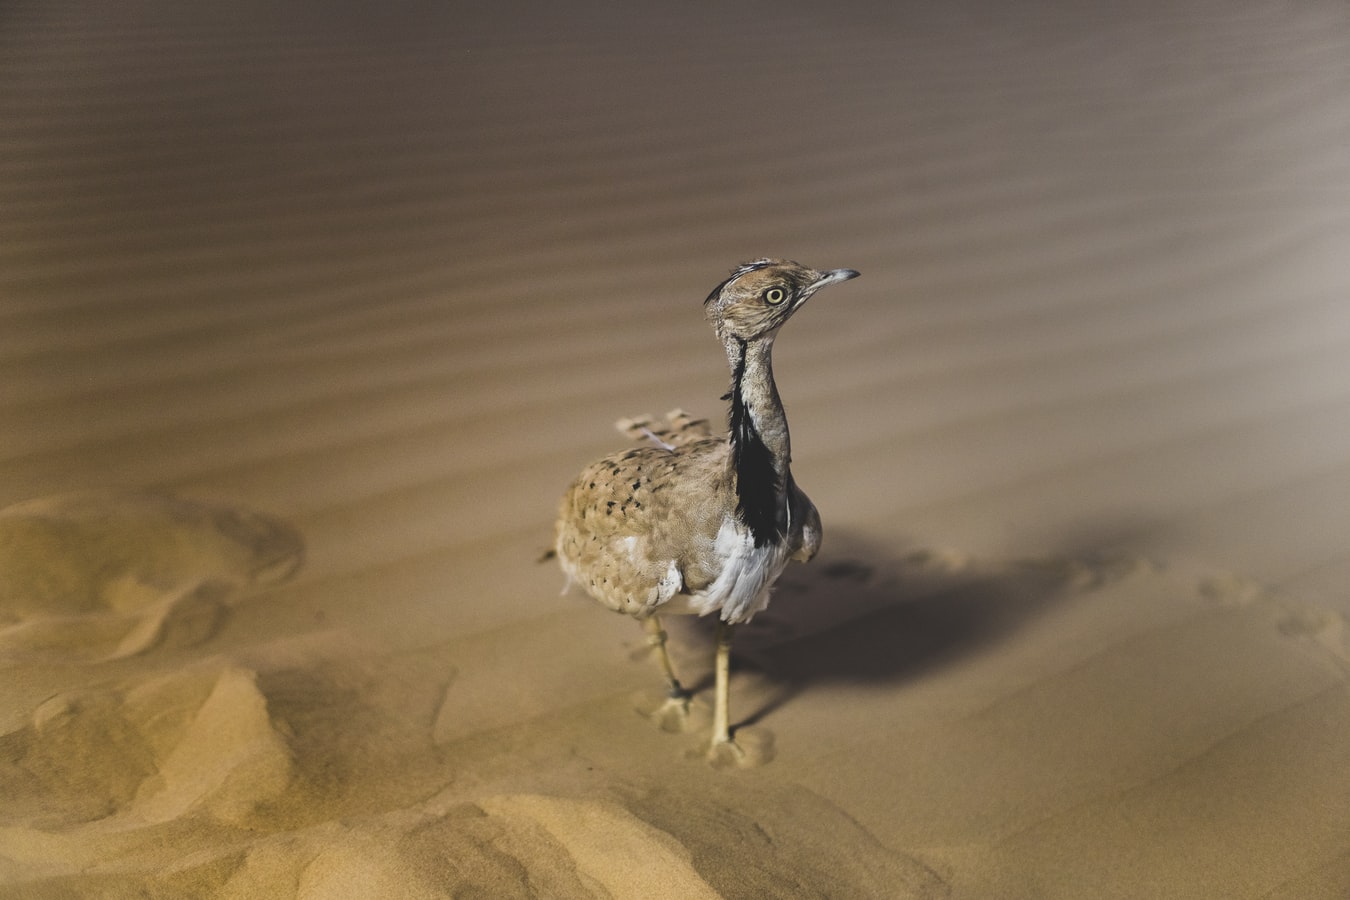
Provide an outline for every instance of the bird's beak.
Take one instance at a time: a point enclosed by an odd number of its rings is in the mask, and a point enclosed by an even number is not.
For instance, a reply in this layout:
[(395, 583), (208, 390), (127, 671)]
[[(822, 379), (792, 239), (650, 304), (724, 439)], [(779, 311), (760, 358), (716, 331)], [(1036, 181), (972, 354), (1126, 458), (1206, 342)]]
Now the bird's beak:
[(851, 269), (837, 269), (820, 273), (820, 277), (813, 282), (805, 289), (799, 292), (797, 300), (792, 307), (793, 312), (799, 308), (820, 289), (826, 286), (851, 279), (856, 277), (861, 273)]
[(810, 289), (812, 293), (825, 286), (858, 277), (860, 273), (856, 270), (844, 268), (824, 272), (821, 277), (811, 284)]

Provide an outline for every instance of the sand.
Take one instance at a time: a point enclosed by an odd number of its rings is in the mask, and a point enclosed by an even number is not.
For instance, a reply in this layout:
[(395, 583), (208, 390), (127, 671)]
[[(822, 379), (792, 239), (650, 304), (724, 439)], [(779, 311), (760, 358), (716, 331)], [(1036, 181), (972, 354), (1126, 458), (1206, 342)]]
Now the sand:
[[(466, 11), (442, 4), (102, 4), (71, 0), (0, 9), (0, 894), (7, 898), (508, 897), (1340, 898), (1350, 895), (1350, 304), (1350, 19), (1342, 3), (994, 4), (797, 6), (761, 2), (651, 10), (596, 4)], [(674, 659), (699, 692), (689, 730), (666, 733), (642, 715), (659, 702), (660, 677), (635, 624), (572, 592), (544, 553), (558, 495), (583, 464), (620, 445), (615, 418), (677, 407), (717, 419), (727, 374), (699, 302), (733, 264), (767, 254), (864, 272), (802, 310), (777, 343), (778, 377), (794, 431), (794, 474), (822, 512), (826, 547), (811, 565), (788, 570), (769, 609), (738, 635), (732, 712), (750, 767), (706, 763), (712, 623), (670, 621)]]

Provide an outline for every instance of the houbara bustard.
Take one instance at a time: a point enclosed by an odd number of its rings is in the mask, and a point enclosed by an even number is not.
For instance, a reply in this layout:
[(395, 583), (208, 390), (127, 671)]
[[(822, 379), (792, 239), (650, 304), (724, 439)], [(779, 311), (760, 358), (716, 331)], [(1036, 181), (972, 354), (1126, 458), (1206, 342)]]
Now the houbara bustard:
[(728, 435), (715, 435), (704, 420), (695, 420), (677, 410), (660, 423), (646, 418), (622, 420), (617, 425), (639, 445), (606, 457), (584, 469), (563, 497), (556, 526), (555, 552), (567, 577), (609, 608), (641, 620), (670, 684), (669, 708), (683, 714), (691, 697), (677, 678), (666, 649), (660, 614), (718, 614), (712, 743), (708, 755), (741, 753), (732, 740), (728, 711), (730, 649), (733, 629), (767, 607), (772, 587), (789, 560), (809, 561), (821, 545), (821, 525), (817, 510), (792, 477), (788, 422), (774, 381), (770, 356), (780, 328), (819, 289), (858, 276), (852, 269), (817, 271), (788, 260), (763, 259), (737, 267), (705, 300), (705, 313), (725, 348), (731, 376)]

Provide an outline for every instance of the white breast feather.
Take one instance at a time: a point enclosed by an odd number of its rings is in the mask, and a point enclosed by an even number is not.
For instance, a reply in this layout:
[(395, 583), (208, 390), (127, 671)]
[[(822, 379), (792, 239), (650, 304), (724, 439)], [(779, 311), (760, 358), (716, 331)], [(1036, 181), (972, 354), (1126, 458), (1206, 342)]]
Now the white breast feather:
[(723, 561), (723, 567), (712, 584), (690, 597), (688, 607), (699, 616), (720, 610), (720, 618), (734, 624), (747, 622), (767, 605), (771, 587), (787, 563), (788, 557), (783, 546), (773, 544), (757, 547), (748, 528), (729, 517), (720, 527), (714, 542), (715, 555)]

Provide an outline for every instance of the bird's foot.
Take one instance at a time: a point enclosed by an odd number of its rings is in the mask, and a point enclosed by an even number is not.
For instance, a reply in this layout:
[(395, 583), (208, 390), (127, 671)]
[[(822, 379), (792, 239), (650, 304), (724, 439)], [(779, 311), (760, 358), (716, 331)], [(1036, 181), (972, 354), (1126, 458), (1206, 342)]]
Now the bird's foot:
[(670, 733), (682, 733), (692, 730), (696, 725), (695, 719), (707, 717), (697, 715), (692, 693), (682, 690), (678, 692), (661, 693), (658, 697), (654, 692), (644, 693), (635, 698), (635, 707), (639, 713), (653, 722), (663, 731)]
[(730, 738), (713, 741), (706, 753), (706, 758), (709, 764), (716, 768), (737, 768), (744, 767), (747, 756), (746, 751), (734, 740)]
[(773, 755), (773, 738), (771, 732), (758, 728), (738, 730), (735, 738), (715, 739), (703, 755), (710, 766), (718, 769), (737, 768), (753, 768), (769, 762)]
[(668, 696), (664, 702), (649, 714), (649, 718), (656, 723), (663, 732), (678, 733), (688, 730), (689, 726), (691, 696), (688, 693), (683, 692)]

